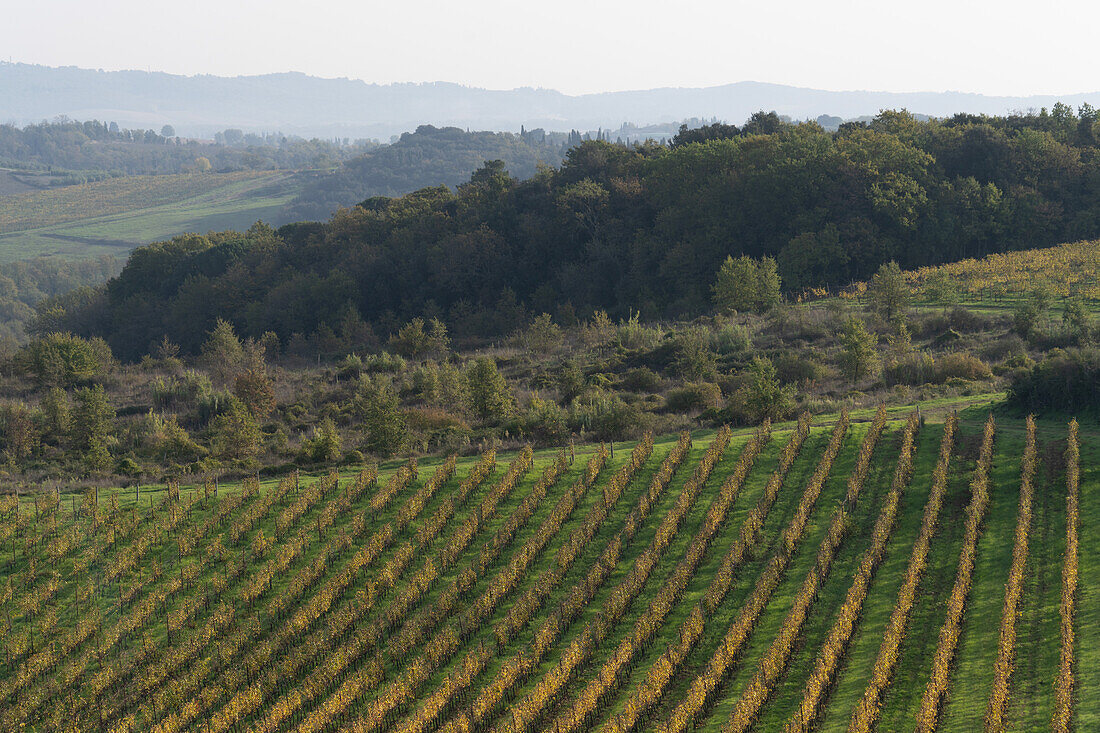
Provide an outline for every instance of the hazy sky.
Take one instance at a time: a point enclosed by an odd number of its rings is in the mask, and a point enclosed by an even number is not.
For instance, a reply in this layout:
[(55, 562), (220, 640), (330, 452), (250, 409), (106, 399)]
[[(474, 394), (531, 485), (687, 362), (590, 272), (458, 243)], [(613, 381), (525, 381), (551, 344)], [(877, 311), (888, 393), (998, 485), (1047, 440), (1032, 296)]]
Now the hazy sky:
[(902, 3), (880, 0), (705, 2), (694, 0), (615, 2), (566, 0), (544, 3), (516, 0), (453, 0), (449, 2), (345, 0), (190, 0), (186, 2), (37, 0), (5, 4), (0, 22), (0, 58), (37, 64), (231, 75), (293, 70), (321, 76), (358, 78), (373, 82), (445, 80), (496, 89), (541, 85), (571, 93), (673, 86), (710, 86), (748, 79), (835, 90), (935, 91), (954, 90), (1003, 95), (1054, 94), (1100, 90), (1100, 55), (1095, 51), (1100, 2), (931, 0)]

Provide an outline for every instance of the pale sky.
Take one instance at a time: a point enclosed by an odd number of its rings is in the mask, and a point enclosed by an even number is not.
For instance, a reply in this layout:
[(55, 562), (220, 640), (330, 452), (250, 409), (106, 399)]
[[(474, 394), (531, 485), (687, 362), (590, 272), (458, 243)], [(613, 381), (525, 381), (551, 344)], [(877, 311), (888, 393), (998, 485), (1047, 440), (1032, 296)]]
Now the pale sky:
[(707, 86), (750, 80), (835, 90), (918, 91), (963, 91), (999, 95), (1061, 94), (1100, 91), (1100, 53), (1096, 53), (1100, 3), (1059, 0), (928, 0), (900, 3), (883, 0), (708, 2), (693, 0), (614, 2), (566, 0), (547, 4), (518, 0), (452, 0), (448, 2), (348, 0), (190, 0), (183, 2), (138, 0), (39, 0), (23, 2), (6, 1), (0, 13), (0, 59), (52, 65), (230, 75), (299, 71), (317, 76), (358, 78), (369, 82), (446, 81), (496, 89), (530, 86), (554, 88), (570, 94), (667, 86)]

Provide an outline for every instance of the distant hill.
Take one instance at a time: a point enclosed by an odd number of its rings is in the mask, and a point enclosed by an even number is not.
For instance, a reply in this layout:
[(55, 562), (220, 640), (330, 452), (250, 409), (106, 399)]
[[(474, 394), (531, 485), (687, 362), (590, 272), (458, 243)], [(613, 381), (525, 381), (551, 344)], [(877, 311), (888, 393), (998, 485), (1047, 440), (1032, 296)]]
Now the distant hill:
[(674, 121), (690, 117), (715, 117), (739, 124), (759, 109), (772, 110), (795, 119), (812, 119), (824, 114), (849, 119), (900, 108), (927, 115), (945, 116), (960, 112), (998, 114), (1052, 106), (1058, 100), (1075, 107), (1085, 102), (1100, 107), (1100, 92), (1056, 96), (996, 97), (957, 92), (923, 92), (827, 91), (747, 81), (709, 88), (668, 88), (571, 96), (553, 90), (528, 88), (498, 91), (441, 82), (379, 85), (351, 79), (325, 79), (294, 72), (242, 77), (184, 76), (142, 71), (107, 72), (73, 67), (57, 68), (17, 63), (0, 63), (0, 121), (28, 123), (65, 115), (79, 119), (111, 120), (127, 127), (158, 128), (171, 123), (181, 135), (208, 136), (230, 125), (248, 131), (274, 131), (311, 136), (367, 136), (385, 139), (423, 124), (480, 129), (518, 131), (521, 125), (555, 130), (617, 128), (625, 119), (640, 124)]

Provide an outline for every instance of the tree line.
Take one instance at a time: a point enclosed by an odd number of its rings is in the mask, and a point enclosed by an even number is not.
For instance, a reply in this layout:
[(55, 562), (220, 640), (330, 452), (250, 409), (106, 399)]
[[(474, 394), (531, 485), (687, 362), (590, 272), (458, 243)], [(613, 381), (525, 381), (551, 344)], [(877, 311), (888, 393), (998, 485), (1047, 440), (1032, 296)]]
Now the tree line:
[(488, 161), (460, 186), (425, 188), (398, 198), (372, 197), (323, 221), (180, 238), (137, 249), (120, 276), (82, 304), (53, 299), (46, 306), (51, 328), (104, 336), (123, 358), (137, 358), (166, 334), (193, 353), (219, 317), (254, 339), (270, 331), (284, 344), (310, 342), (313, 353), (337, 339), (340, 349), (365, 348), (417, 315), (446, 323), (457, 340), (511, 333), (537, 313), (548, 312), (564, 325), (602, 309), (614, 317), (690, 317), (709, 310), (715, 276), (728, 256), (772, 258), (784, 290), (865, 280), (886, 261), (909, 268), (1100, 235), (1100, 159), (1095, 110), (1058, 107), (1040, 114), (919, 121), (906, 112), (884, 112), (868, 123), (847, 123), (830, 133), (815, 123), (790, 124), (773, 115), (757, 115), (742, 128), (726, 125), (704, 132), (686, 130), (667, 144), (623, 145), (589, 139), (568, 150), (560, 167), (543, 167), (529, 180), (517, 181), (500, 161)]

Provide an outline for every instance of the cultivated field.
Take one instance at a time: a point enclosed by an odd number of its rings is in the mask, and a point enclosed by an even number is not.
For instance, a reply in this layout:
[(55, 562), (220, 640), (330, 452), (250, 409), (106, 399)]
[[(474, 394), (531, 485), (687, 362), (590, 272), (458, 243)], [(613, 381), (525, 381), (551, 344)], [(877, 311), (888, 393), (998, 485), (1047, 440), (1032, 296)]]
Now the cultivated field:
[(1095, 428), (1001, 417), (993, 422), (975, 408), (956, 417), (907, 414), (841, 415), (829, 424), (796, 423), (616, 445), (613, 456), (605, 447), (437, 460), (318, 478), (157, 493), (7, 500), (0, 521), (1, 726), (5, 729), (322, 731), (943, 730), (1092, 729), (1100, 724), (1100, 547), (1088, 541), (1100, 521), (1100, 455)]
[(246, 229), (258, 220), (272, 220), (297, 191), (293, 174), (284, 172), (243, 172), (219, 174), (189, 174), (125, 177), (37, 192), (0, 196), (0, 258), (7, 261), (36, 256), (53, 255), (81, 258), (106, 254), (123, 255), (131, 248), (190, 231), (204, 233), (211, 230)]

